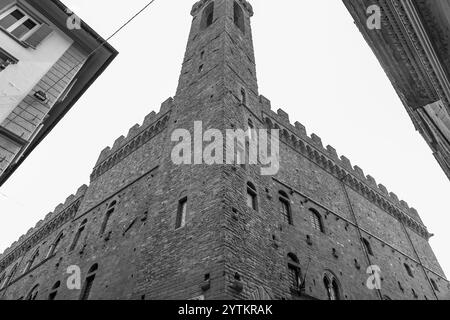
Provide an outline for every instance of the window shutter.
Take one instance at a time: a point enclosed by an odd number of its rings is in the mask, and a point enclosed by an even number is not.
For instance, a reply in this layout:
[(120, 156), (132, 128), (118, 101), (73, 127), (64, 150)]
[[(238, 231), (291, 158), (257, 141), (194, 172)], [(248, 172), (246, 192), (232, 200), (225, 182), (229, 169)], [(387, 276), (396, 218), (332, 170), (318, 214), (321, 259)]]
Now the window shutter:
[(0, 0), (0, 13), (10, 5), (16, 1), (14, 0)]
[(53, 31), (48, 25), (44, 24), (42, 26), (27, 39), (24, 42), (34, 48), (35, 48), (46, 38), (50, 35)]

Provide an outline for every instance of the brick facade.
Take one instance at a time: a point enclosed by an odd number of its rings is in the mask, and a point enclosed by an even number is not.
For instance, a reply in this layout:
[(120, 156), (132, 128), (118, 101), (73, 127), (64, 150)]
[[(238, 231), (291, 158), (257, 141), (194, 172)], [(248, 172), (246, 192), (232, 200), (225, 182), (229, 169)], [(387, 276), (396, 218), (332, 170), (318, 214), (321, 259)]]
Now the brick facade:
[[(84, 285), (86, 276), (95, 274), (89, 299), (328, 299), (323, 278), (335, 279), (340, 299), (415, 299), (447, 299), (449, 289), (447, 280), (428, 242), (430, 235), (416, 211), (387, 190), (344, 157), (339, 158), (333, 147), (324, 148), (318, 135), (307, 136), (301, 123), (290, 124), (288, 115), (281, 110), (276, 113), (271, 110), (269, 101), (258, 93), (250, 19), (253, 14), (252, 6), (245, 0), (202, 0), (195, 4), (192, 11), (194, 18), (176, 96), (162, 103), (160, 112), (148, 115), (141, 126), (137, 125), (102, 152), (92, 173), (90, 185), (82, 187), (0, 256), (1, 297), (5, 299), (27, 298), (36, 294), (36, 299), (46, 299), (57, 289), (56, 299), (80, 299), (80, 290), (69, 290), (66, 285), (68, 266), (80, 266)], [(280, 128), (280, 172), (275, 176), (261, 176), (258, 165), (175, 165), (171, 160), (171, 152), (176, 143), (171, 142), (172, 131), (181, 128), (193, 131), (194, 121), (203, 121), (203, 129), (214, 128), (223, 131), (232, 128), (246, 129), (250, 118), (256, 128)], [(368, 290), (366, 268), (372, 265), (380, 266), (383, 280), (381, 290)], [(294, 287), (288, 265), (293, 254), (297, 257), (296, 268), (304, 288)], [(175, 229), (180, 199), (188, 200), (185, 226)], [(280, 191), (289, 199), (292, 221), (287, 223), (281, 213)], [(248, 181), (256, 187), (257, 210), (250, 209), (246, 201)], [(323, 230), (312, 227), (312, 208), (320, 217)], [(243, 20), (233, 21), (237, 9)], [(212, 19), (205, 13), (214, 5)], [(369, 249), (364, 245), (362, 238), (371, 244)], [(242, 98), (242, 88), (246, 93), (245, 104)], [(411, 270), (411, 276), (406, 272), (405, 263)]]

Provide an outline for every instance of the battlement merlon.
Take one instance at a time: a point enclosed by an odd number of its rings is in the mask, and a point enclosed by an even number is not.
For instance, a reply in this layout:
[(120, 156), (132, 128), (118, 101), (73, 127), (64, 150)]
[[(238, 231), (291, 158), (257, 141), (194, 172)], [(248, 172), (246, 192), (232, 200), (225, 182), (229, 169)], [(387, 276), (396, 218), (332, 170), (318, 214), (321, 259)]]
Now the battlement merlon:
[(137, 124), (132, 127), (129, 131), (126, 137), (123, 135), (116, 139), (114, 143), (112, 149), (109, 145), (101, 152), (97, 161), (94, 167), (94, 169), (103, 163), (120, 149), (126, 145), (149, 127), (159, 120), (159, 119), (170, 111), (174, 105), (174, 101), (173, 98), (167, 98), (161, 105), (159, 113), (153, 111), (145, 117), (142, 125)]
[(15, 250), (20, 248), (28, 239), (35, 238), (35, 242), (40, 242), (42, 239), (35, 235), (39, 234), (39, 231), (44, 229), (47, 225), (51, 223), (63, 213), (74, 205), (78, 201), (84, 196), (88, 188), (88, 185), (84, 185), (79, 188), (75, 194), (73, 194), (66, 198), (65, 202), (58, 205), (53, 212), (48, 213), (43, 220), (40, 220), (34, 227), (29, 229), (26, 234), (23, 235), (1, 254), (0, 255), (0, 270), (4, 267), (4, 263), (5, 259), (15, 252)]
[[(345, 156), (339, 157), (335, 148), (329, 145), (324, 149), (321, 138), (315, 134), (308, 136), (307, 131), (304, 125), (298, 122), (293, 125), (289, 122), (290, 117), (288, 113), (279, 108), (276, 113), (271, 106), (271, 101), (262, 95), (259, 95), (259, 101), (263, 114), (267, 115), (270, 119), (263, 119), (268, 126), (280, 129), (280, 139), (283, 140), (283, 135), (288, 134), (287, 130), (293, 133), (305, 143), (309, 148), (313, 148), (320, 153), (321, 156), (325, 156), (334, 163), (356, 178), (365, 185), (388, 201), (397, 208), (418, 224), (422, 226), (422, 228), (429, 237), (432, 236), (428, 232), (416, 209), (410, 208), (407, 202), (400, 200), (396, 194), (388, 191), (386, 187), (381, 184), (377, 184), (376, 180), (370, 175), (365, 175), (364, 171), (358, 166), (353, 166), (350, 160)], [(284, 141), (293, 141), (293, 136), (285, 137)], [(274, 121), (278, 123), (270, 123)]]
[[(205, 5), (210, 3), (212, 1), (210, 0), (201, 0), (199, 1), (193, 5), (191, 12), (192, 17), (193, 16), (196, 16), (204, 7)], [(251, 18), (254, 14), (253, 8), (252, 6), (248, 1), (244, 0), (236, 0), (247, 12)]]

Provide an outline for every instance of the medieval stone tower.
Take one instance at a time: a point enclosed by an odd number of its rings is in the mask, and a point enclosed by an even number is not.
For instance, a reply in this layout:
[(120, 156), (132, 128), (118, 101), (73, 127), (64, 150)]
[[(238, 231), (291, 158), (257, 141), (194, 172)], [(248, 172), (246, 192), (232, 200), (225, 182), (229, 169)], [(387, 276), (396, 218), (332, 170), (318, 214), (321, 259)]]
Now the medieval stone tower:
[[(416, 211), (385, 188), (344, 157), (339, 158), (334, 148), (324, 146), (317, 135), (308, 136), (300, 123), (290, 124), (288, 115), (281, 110), (273, 113), (269, 101), (258, 93), (250, 20), (253, 14), (252, 6), (245, 0), (200, 0), (192, 8), (193, 21), (176, 95), (162, 104), (160, 112), (149, 114), (142, 125), (137, 125), (102, 152), (91, 176), (90, 185), (82, 187), (0, 256), (0, 298), (9, 299), (446, 299), (449, 285), (428, 242), (430, 235)], [(194, 121), (203, 123), (203, 129), (280, 129), (280, 170), (276, 176), (261, 176), (260, 165), (175, 165), (170, 156), (174, 145), (170, 138), (176, 129), (187, 129), (194, 135)], [(81, 269), (82, 283), (81, 290), (72, 290), (66, 286), (69, 270)], [(380, 286), (368, 288), (368, 266), (379, 266)]]

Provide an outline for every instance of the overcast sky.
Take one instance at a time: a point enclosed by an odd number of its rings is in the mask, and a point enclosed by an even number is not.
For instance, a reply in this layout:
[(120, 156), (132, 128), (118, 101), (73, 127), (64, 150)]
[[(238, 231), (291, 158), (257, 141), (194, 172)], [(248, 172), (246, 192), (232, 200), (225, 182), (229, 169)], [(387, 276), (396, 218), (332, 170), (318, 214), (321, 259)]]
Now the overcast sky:
[[(450, 184), (421, 136), (416, 132), (403, 106), (375, 57), (356, 28), (350, 15), (340, 0), (305, 1), (291, 0), (251, 0), (255, 13), (252, 22), (260, 93), (271, 100), (274, 109), (282, 108), (289, 113), (292, 122), (299, 121), (307, 127), (308, 133), (315, 133), (322, 137), (324, 145), (330, 144), (362, 169), (418, 210), (429, 231), (436, 234), (431, 243), (446, 273), (450, 272), (448, 197), (450, 193)], [(190, 10), (195, 0), (157, 0), (148, 10), (110, 42), (121, 54), (0, 190), (0, 253), (83, 184), (89, 184), (89, 176), (101, 150), (107, 146), (137, 123), (141, 124), (145, 116), (153, 110), (158, 112), (161, 102), (174, 95), (185, 49), (191, 21)], [(144, 5), (148, 0), (135, 0), (127, 2), (104, 0), (63, 0), (66, 4), (99, 33), (106, 37)]]

